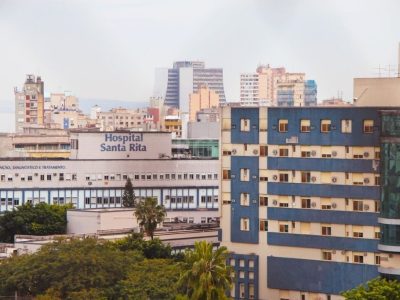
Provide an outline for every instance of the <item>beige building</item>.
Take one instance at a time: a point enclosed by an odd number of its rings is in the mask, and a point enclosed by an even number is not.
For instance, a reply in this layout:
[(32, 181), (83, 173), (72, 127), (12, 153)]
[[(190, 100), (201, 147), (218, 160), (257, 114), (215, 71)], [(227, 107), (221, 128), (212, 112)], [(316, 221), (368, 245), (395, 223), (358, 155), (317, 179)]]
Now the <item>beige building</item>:
[(78, 110), (79, 108), (78, 100), (76, 96), (71, 95), (67, 92), (63, 92), (65, 93), (51, 93), (50, 98), (46, 98), (45, 105), (45, 109), (48, 110)]
[(33, 74), (28, 74), (22, 90), (14, 89), (15, 99), (15, 128), (16, 132), (22, 132), (24, 127), (30, 127), (28, 126), (38, 127), (43, 126), (44, 118), (44, 82), (42, 81), (40, 76), (35, 77)]
[(276, 84), (279, 78), (286, 73), (285, 68), (272, 68), (268, 65), (261, 65), (256, 69), (256, 73), (245, 73), (241, 74), (240, 81), (240, 100), (243, 106), (250, 106), (262, 104), (271, 104), (276, 98)]
[(400, 106), (400, 77), (387, 77), (385, 78), (354, 78), (353, 93), (353, 97), (354, 105), (359, 106), (375, 106), (378, 104), (381, 106)]
[(136, 130), (148, 130), (157, 129), (156, 124), (154, 124), (153, 117), (152, 115), (148, 113), (147, 109), (134, 109), (118, 108), (114, 108), (107, 112), (97, 112), (97, 127), (102, 131), (111, 131), (123, 129)]
[(192, 122), (196, 121), (196, 113), (203, 109), (217, 108), (219, 104), (219, 96), (214, 90), (210, 90), (206, 85), (202, 85), (198, 87), (198, 91), (189, 95), (189, 121)]

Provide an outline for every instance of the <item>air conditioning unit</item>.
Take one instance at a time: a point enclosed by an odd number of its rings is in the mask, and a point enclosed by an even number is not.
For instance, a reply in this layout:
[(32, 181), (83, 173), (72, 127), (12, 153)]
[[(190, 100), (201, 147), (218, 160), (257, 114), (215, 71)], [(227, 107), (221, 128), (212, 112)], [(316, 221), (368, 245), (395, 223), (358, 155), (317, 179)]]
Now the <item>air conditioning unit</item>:
[(336, 177), (332, 177), (332, 182), (335, 183), (337, 182), (337, 178)]
[(332, 205), (332, 209), (333, 207), (334, 209), (338, 206), (337, 205), (336, 203), (332, 203), (331, 207)]
[(315, 208), (316, 207), (316, 203), (314, 202), (312, 202), (311, 205), (311, 207)]
[(272, 153), (272, 154), (276, 156), (278, 153), (278, 151), (277, 150), (273, 150)]
[(315, 182), (316, 181), (316, 177), (314, 176), (312, 176), (311, 179), (312, 182)]
[(238, 153), (237, 152), (237, 150), (236, 149), (232, 149), (231, 153), (234, 154)]
[(346, 252), (347, 251), (343, 250), (341, 252), (342, 255), (346, 254)]
[(369, 153), (368, 152), (364, 152), (363, 156), (364, 154), (364, 157), (369, 157)]
[(332, 156), (335, 157), (337, 156), (337, 151), (332, 151)]
[(88, 185), (92, 185), (92, 181), (91, 183), (89, 180)]
[(253, 152), (254, 155), (257, 155), (258, 154), (258, 150), (256, 149), (254, 149)]
[(364, 210), (366, 211), (370, 210), (368, 209), (370, 208), (368, 204), (365, 204), (364, 206)]
[(365, 184), (368, 184), (370, 182), (369, 178), (365, 178), (364, 181)]
[(278, 202), (277, 200), (273, 200), (272, 204), (275, 206), (279, 203)]
[(273, 175), (273, 180), (275, 180), (275, 182), (278, 178), (278, 176), (277, 175)]
[(312, 151), (311, 152), (311, 156), (316, 156), (316, 151), (314, 150)]

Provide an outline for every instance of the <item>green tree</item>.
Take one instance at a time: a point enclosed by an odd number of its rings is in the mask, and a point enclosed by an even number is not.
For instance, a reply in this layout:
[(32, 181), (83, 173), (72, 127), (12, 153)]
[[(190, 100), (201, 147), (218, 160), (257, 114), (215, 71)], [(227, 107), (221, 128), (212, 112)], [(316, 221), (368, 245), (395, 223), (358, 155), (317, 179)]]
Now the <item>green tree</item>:
[(145, 300), (150, 299), (175, 299), (177, 292), (177, 282), (179, 278), (180, 268), (178, 264), (172, 264), (170, 260), (160, 259), (153, 259), (149, 260), (147, 259), (137, 264), (133, 270), (129, 272), (127, 279), (121, 281), (117, 287), (118, 292), (117, 293), (121, 299), (141, 299)]
[(383, 278), (376, 278), (363, 285), (361, 285), (351, 290), (342, 293), (342, 296), (347, 300), (400, 300), (400, 282), (396, 280), (387, 280)]
[(144, 230), (151, 238), (153, 241), (154, 232), (160, 222), (161, 223), (165, 219), (166, 213), (164, 206), (158, 204), (156, 198), (148, 197), (143, 200), (139, 201), (136, 206), (135, 215), (140, 225)]
[(171, 254), (172, 250), (171, 246), (167, 244), (163, 244), (160, 239), (156, 238), (152, 240), (147, 241), (143, 239), (143, 233), (132, 233), (132, 234), (123, 239), (118, 240), (114, 242), (117, 248), (122, 251), (138, 251), (142, 253), (145, 257), (149, 259), (160, 258), (171, 258), (172, 256)]
[(127, 181), (126, 181), (122, 198), (122, 205), (125, 207), (135, 207), (136, 202), (135, 204), (136, 198), (134, 192), (133, 186), (130, 178), (128, 177)]
[(14, 242), (14, 234), (40, 235), (63, 234), (66, 232), (67, 219), (66, 215), (68, 209), (73, 207), (70, 205), (51, 205), (44, 203), (40, 203), (36, 205), (28, 204), (22, 205), (12, 211), (7, 211), (0, 218), (0, 242)]
[(195, 246), (194, 250), (186, 250), (183, 266), (183, 271), (181, 274), (178, 285), (183, 293), (187, 295), (189, 299), (200, 300), (227, 299), (225, 292), (230, 289), (233, 280), (231, 267), (226, 265), (226, 263), (228, 252), (226, 247), (221, 247), (214, 251), (212, 243), (208, 243), (207, 241), (201, 241), (199, 242), (195, 242)]
[(75, 299), (79, 297), (88, 299), (89, 295), (101, 295), (108, 299), (107, 293), (112, 293), (112, 289), (117, 282), (126, 278), (127, 273), (143, 258), (140, 253), (129, 251), (124, 252), (117, 250), (108, 242), (104, 242), (90, 238), (81, 240), (76, 239), (68, 240), (59, 240), (53, 243), (42, 246), (40, 250), (33, 254), (13, 257), (0, 262), (0, 278), (5, 279), (0, 281), (0, 295), (13, 295), (16, 290), (20, 296), (34, 296), (42, 294), (49, 297), (65, 299)]

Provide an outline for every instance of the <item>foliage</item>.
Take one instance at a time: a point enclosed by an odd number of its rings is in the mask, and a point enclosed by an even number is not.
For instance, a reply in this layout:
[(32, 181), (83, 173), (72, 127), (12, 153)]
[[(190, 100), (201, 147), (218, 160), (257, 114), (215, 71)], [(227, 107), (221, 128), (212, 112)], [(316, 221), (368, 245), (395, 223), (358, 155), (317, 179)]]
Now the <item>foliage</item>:
[(148, 197), (143, 200), (139, 201), (136, 206), (135, 215), (140, 225), (144, 230), (151, 238), (153, 241), (154, 232), (158, 224), (162, 222), (165, 219), (166, 213), (164, 206), (158, 204), (156, 198)]
[[(171, 250), (169, 246), (162, 247), (161, 243), (157, 238), (153, 241), (144, 241), (141, 234), (135, 234), (121, 242), (115, 242), (103, 241), (92, 238), (82, 239), (60, 239), (53, 243), (45, 245), (35, 253), (16, 256), (0, 261), (0, 295), (14, 295), (15, 290), (21, 297), (32, 296), (39, 300), (84, 299), (102, 300), (109, 299), (172, 299), (177, 295), (177, 283), (181, 269), (180, 264), (171, 259), (145, 259), (141, 252), (147, 249), (153, 249), (148, 256), (170, 256)], [(154, 244), (158, 250), (154, 251)]]
[(0, 218), (0, 242), (14, 242), (14, 234), (40, 235), (63, 234), (66, 232), (67, 219), (66, 216), (67, 209), (72, 208), (72, 205), (51, 205), (44, 203), (40, 203), (36, 205), (28, 204), (22, 205), (12, 211), (5, 212)]
[(123, 207), (135, 207), (136, 198), (134, 192), (132, 183), (130, 178), (128, 176), (125, 186), (124, 191), (122, 197), (122, 203)]
[(386, 299), (395, 300), (400, 300), (400, 282), (393, 280), (387, 280), (383, 278), (376, 278), (366, 283), (366, 285), (361, 285), (351, 290), (342, 293), (346, 300), (388, 300)]
[[(34, 295), (43, 294), (58, 296), (63, 299), (71, 299), (90, 294), (102, 295), (118, 281), (124, 279), (127, 273), (137, 262), (142, 260), (142, 256), (138, 253), (132, 252), (123, 252), (116, 250), (108, 243), (102, 243), (95, 239), (87, 239), (81, 240), (74, 239), (70, 240), (61, 240), (44, 246), (37, 252), (31, 255), (16, 256), (1, 262), (0, 267), (0, 278), (4, 278), (0, 283), (0, 295), (12, 294), (17, 290), (19, 295)], [(96, 291), (91, 289), (101, 289)]]
[(149, 259), (158, 258), (171, 258), (172, 249), (170, 245), (166, 245), (161, 242), (161, 240), (157, 239), (147, 241), (143, 239), (143, 233), (133, 233), (125, 238), (114, 242), (117, 248), (122, 251), (138, 251), (142, 253), (145, 257)]
[(171, 264), (171, 260), (159, 259), (152, 259), (150, 260), (146, 259), (135, 266), (135, 267), (128, 275), (127, 279), (120, 282), (117, 288), (118, 290), (118, 296), (124, 299), (174, 299), (177, 293), (176, 283), (179, 279), (180, 269), (179, 265), (175, 264)]
[(226, 247), (221, 247), (214, 251), (212, 243), (208, 243), (207, 241), (201, 241), (199, 242), (195, 242), (195, 246), (194, 250), (186, 250), (184, 262), (182, 267), (183, 269), (178, 285), (183, 293), (187, 295), (189, 299), (198, 300), (227, 299), (225, 292), (226, 290), (230, 289), (232, 282), (232, 271), (231, 267), (226, 265), (226, 261), (228, 252)]

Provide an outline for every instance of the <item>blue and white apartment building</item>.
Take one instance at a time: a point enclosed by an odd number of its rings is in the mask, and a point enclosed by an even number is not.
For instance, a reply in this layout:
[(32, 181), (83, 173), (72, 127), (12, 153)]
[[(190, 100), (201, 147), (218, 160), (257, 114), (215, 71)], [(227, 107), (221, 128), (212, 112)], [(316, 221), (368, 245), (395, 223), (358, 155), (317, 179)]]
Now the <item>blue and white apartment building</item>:
[(232, 252), (228, 263), (234, 267), (236, 278), (231, 294), (236, 299), (303, 300), (328, 300), (342, 299), (340, 293), (376, 277), (400, 278), (400, 107), (268, 107), (250, 108), (224, 107), (222, 112), (220, 206), (222, 230), (222, 244)]
[(189, 223), (206, 223), (215, 220), (218, 216), (218, 205), (219, 163), (218, 159), (198, 158), (172, 158), (172, 150), (171, 134), (167, 132), (71, 132), (70, 137), (71, 149), (69, 158), (46, 158), (0, 157), (0, 212), (10, 210), (24, 203), (36, 204), (41, 202), (59, 204), (71, 203), (78, 209), (121, 207), (123, 191), (127, 178), (131, 178), (136, 197), (154, 197), (167, 208), (167, 221), (177, 220)]

